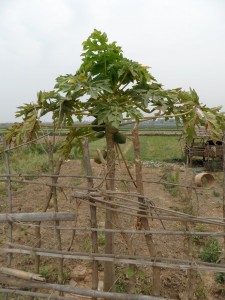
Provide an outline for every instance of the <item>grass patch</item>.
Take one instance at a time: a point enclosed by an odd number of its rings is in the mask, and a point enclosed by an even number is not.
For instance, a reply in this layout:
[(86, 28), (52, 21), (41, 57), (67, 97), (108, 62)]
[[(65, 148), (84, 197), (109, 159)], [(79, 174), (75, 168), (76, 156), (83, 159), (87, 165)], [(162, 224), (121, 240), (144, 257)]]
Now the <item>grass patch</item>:
[(165, 168), (164, 172), (163, 179), (167, 181), (168, 182), (164, 184), (164, 187), (168, 190), (171, 195), (175, 197), (179, 195), (180, 195), (180, 190), (178, 185), (180, 181), (180, 173), (179, 169), (174, 170), (176, 171), (171, 170), (171, 168)]
[[(140, 136), (140, 155), (142, 161), (165, 161), (163, 162), (179, 161), (183, 159), (183, 155), (180, 147), (179, 140), (178, 136)], [(9, 153), (10, 165), (11, 173), (36, 174), (43, 172), (47, 172), (49, 169), (48, 157), (44, 148), (45, 145), (37, 144), (28, 147), (20, 148), (14, 151)], [(93, 158), (96, 153), (96, 149), (106, 149), (106, 142), (105, 138), (103, 138), (89, 143), (90, 158)], [(125, 159), (129, 161), (133, 161), (133, 147), (127, 147), (127, 144), (131, 141), (132, 137), (128, 137), (127, 140), (128, 140), (126, 144), (121, 145), (122, 152), (126, 148)], [(77, 152), (77, 149), (73, 146), (70, 157), (72, 159), (82, 159), (82, 154)], [(4, 174), (6, 172), (5, 169), (4, 160), (2, 157), (3, 163), (0, 167), (0, 173)], [(56, 144), (56, 149), (58, 146)]]
[[(36, 147), (32, 146), (32, 147), (21, 148), (9, 153), (10, 172), (13, 173), (34, 174), (40, 173), (43, 172), (47, 172), (49, 169), (48, 157), (40, 145)], [(0, 167), (0, 173), (5, 175), (6, 171), (6, 166), (4, 160), (3, 163)]]
[(202, 261), (212, 263), (218, 263), (218, 262), (220, 258), (222, 249), (217, 239), (211, 237), (204, 246), (203, 250), (200, 254), (200, 257)]
[[(180, 161), (184, 159), (182, 151), (180, 146), (179, 137), (175, 136), (140, 136), (140, 155), (142, 161), (163, 161), (167, 162), (176, 161)], [(89, 144), (90, 150), (90, 156), (93, 157), (95, 153), (97, 148), (102, 149), (106, 147), (106, 143), (105, 139), (100, 139)], [(133, 147), (129, 147), (131, 148), (126, 152), (125, 157), (128, 161), (133, 161)], [(126, 146), (126, 144), (121, 145), (122, 151)], [(132, 138), (131, 137), (127, 137), (128, 141)]]

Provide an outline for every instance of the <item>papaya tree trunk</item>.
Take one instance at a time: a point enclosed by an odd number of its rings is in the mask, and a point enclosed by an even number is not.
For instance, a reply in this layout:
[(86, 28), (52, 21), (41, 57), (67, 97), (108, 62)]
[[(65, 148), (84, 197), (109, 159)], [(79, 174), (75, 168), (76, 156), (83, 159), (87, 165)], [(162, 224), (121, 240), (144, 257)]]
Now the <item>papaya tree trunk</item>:
[[(113, 133), (106, 127), (106, 134), (107, 156), (107, 172), (106, 185), (106, 189), (113, 191), (115, 188), (115, 150), (113, 137)], [(114, 262), (104, 262), (104, 291), (109, 292), (107, 291), (114, 292), (115, 272)], [(114, 232), (105, 232), (105, 254), (110, 254), (114, 253)], [(113, 229), (113, 212), (109, 209), (106, 208), (105, 225), (105, 229)], [(112, 206), (111, 202), (113, 201), (113, 197), (109, 196), (106, 200), (108, 201), (108, 207), (111, 208)]]

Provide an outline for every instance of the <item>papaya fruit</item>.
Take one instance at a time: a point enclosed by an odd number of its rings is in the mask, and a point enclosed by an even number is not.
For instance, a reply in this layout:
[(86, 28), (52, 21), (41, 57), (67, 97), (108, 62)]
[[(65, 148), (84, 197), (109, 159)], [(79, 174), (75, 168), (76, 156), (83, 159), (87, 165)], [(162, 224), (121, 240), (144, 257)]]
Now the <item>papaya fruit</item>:
[(105, 136), (105, 132), (103, 131), (99, 131), (101, 132), (96, 132), (95, 137), (98, 138), (103, 138)]
[(119, 132), (115, 132), (117, 133), (114, 133), (113, 137), (114, 141), (115, 142), (119, 144), (125, 144), (126, 142), (126, 136), (123, 134)]
[(108, 129), (112, 134), (113, 132), (113, 134), (118, 132), (118, 129), (115, 127), (111, 125), (110, 126), (109, 124)]
[(97, 118), (90, 124), (93, 125), (99, 125), (99, 126), (93, 126), (92, 129), (97, 132), (105, 131), (105, 126), (101, 126), (102, 125), (106, 125), (104, 123), (100, 124), (100, 125), (98, 123), (98, 119)]

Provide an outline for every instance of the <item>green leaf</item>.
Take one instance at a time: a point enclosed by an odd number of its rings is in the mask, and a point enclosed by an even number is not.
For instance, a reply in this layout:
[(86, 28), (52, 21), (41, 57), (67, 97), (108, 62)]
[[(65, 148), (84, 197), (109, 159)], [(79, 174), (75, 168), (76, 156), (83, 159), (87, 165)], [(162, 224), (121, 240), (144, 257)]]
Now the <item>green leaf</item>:
[(126, 274), (128, 278), (131, 278), (134, 274), (135, 273), (133, 269), (131, 268), (129, 268), (126, 270)]

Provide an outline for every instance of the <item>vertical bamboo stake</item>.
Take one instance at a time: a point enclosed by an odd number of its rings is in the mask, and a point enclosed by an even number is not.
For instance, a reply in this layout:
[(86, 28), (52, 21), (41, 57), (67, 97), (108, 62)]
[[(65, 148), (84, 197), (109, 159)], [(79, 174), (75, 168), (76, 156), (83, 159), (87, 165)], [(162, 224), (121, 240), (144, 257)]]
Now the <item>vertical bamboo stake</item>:
[[(83, 151), (83, 156), (86, 169), (88, 187), (88, 191), (90, 191), (93, 187), (92, 169), (91, 166), (90, 162), (89, 147), (88, 140), (86, 137), (82, 143)], [(92, 289), (97, 291), (99, 279), (98, 276), (98, 262), (94, 260), (92, 264), (92, 271), (93, 269), (92, 278)], [(96, 229), (97, 227), (97, 210), (95, 206), (91, 205), (90, 206), (90, 224), (92, 229)], [(91, 232), (92, 246), (92, 253), (98, 253), (98, 235), (97, 231), (93, 231)], [(96, 300), (97, 298), (92, 296), (92, 300)], [(94, 202), (96, 201), (90, 200), (90, 202)]]
[[(188, 276), (187, 294), (188, 300), (192, 300), (194, 296), (194, 287), (195, 275), (196, 271), (195, 271), (190, 268), (187, 272)], [(188, 257), (188, 258), (191, 262), (193, 260), (192, 249), (192, 236), (189, 235), (186, 237), (187, 241), (187, 246), (186, 253)], [(185, 226), (187, 232), (189, 231), (189, 227), (187, 222), (186, 221)]]
[[(10, 168), (9, 160), (6, 143), (5, 137), (2, 137), (3, 144), (4, 150), (4, 154), (6, 166), (7, 180), (7, 184), (8, 202), (8, 212), (11, 213), (12, 213), (12, 198), (11, 185)], [(8, 225), (8, 240), (11, 244), (12, 242), (12, 234), (13, 226), (11, 222), (9, 222)], [(9, 253), (7, 255), (7, 266), (10, 267), (11, 265), (12, 255), (13, 254)]]
[[(136, 280), (136, 276), (137, 266), (133, 264), (129, 264), (129, 268), (131, 271), (131, 276), (129, 276), (129, 293), (134, 294), (135, 292)], [(129, 255), (134, 256), (135, 256), (135, 249), (133, 248), (132, 239), (129, 238), (129, 235), (124, 232), (121, 232), (121, 235), (127, 247)], [(137, 188), (136, 183), (130, 171), (124, 156), (119, 144), (116, 144), (116, 149), (118, 149), (118, 155), (120, 154), (127, 171), (129, 175), (132, 180), (135, 187)], [(122, 228), (119, 218), (117, 213), (114, 213), (114, 222), (116, 227), (121, 228)]]
[[(140, 195), (144, 196), (144, 191), (142, 175), (142, 166), (140, 156), (140, 148), (138, 130), (138, 123), (136, 123), (132, 131), (134, 148), (134, 155), (135, 163), (136, 179), (137, 191)], [(155, 296), (159, 296), (160, 294), (160, 277), (161, 269), (158, 267), (153, 267), (153, 295)], [(152, 234), (145, 234), (146, 243), (149, 251), (150, 255), (156, 257), (157, 253), (156, 254), (155, 246), (153, 241)], [(143, 227), (146, 230), (150, 230), (150, 227), (148, 222), (148, 218), (145, 217), (142, 211), (140, 211), (139, 214), (143, 214), (143, 217), (139, 217), (137, 221), (137, 228), (140, 229)], [(144, 198), (139, 196), (138, 200), (141, 206), (143, 207), (144, 202)]]
[[(54, 151), (55, 139), (55, 135), (53, 135), (53, 140), (52, 144), (49, 140), (48, 151), (49, 160), (50, 170), (51, 174), (54, 175)], [(58, 207), (57, 190), (55, 185), (57, 181), (57, 177), (52, 176), (54, 177), (51, 178), (52, 184), (52, 195), (54, 207), (55, 212), (58, 212)], [(59, 221), (55, 221), (55, 225), (56, 227), (55, 232), (56, 230), (56, 236), (58, 244), (58, 250), (62, 250), (62, 244), (60, 231), (61, 230), (56, 228), (60, 225)], [(63, 280), (63, 258), (59, 258), (58, 263), (59, 261), (59, 283), (62, 284)], [(61, 167), (62, 161), (62, 159), (59, 160), (59, 164)]]
[[(106, 185), (106, 189), (109, 190), (113, 191), (115, 188), (115, 180), (114, 182), (115, 174), (115, 150), (114, 145), (113, 134), (106, 126), (106, 133), (107, 155), (107, 174)], [(109, 292), (114, 292), (115, 288), (114, 289), (115, 277), (115, 267), (113, 262), (105, 262), (104, 265), (104, 291)], [(114, 233), (112, 232), (105, 232), (105, 254), (110, 254), (114, 253)], [(106, 207), (105, 225), (105, 229), (113, 229), (113, 212)], [(111, 197), (107, 197), (107, 201), (109, 202), (108, 206), (111, 207), (110, 202), (112, 202), (113, 198)]]
[[(35, 236), (37, 241), (35, 245), (35, 247), (40, 248), (41, 246), (41, 230), (40, 228), (41, 222), (38, 222), (37, 225), (39, 225), (35, 227)], [(47, 202), (46, 200), (45, 206), (43, 210), (43, 212), (46, 212), (49, 206), (50, 200), (52, 199), (53, 193), (53, 188), (51, 185), (47, 198)], [(38, 273), (39, 273), (40, 261), (40, 257), (39, 255), (35, 255), (35, 272)], [(62, 161), (61, 159), (58, 163), (57, 167), (56, 165), (56, 171), (55, 169), (54, 175), (59, 175), (62, 163)], [(55, 181), (54, 180), (55, 184), (56, 184), (58, 180), (58, 177), (54, 177)]]
[[(12, 213), (12, 199), (11, 184), (10, 169), (9, 158), (7, 149), (6, 140), (4, 136), (3, 135), (2, 140), (3, 144), (5, 161), (6, 165), (7, 180), (7, 184), (8, 202), (8, 212), (11, 213)], [(8, 224), (8, 240), (11, 244), (12, 240), (13, 225), (10, 221)], [(8, 252), (7, 257), (7, 267), (10, 267), (11, 265), (12, 258), (12, 254)], [(8, 294), (4, 294), (4, 300), (7, 300), (8, 298)]]
[[(223, 221), (225, 221), (225, 132), (224, 130), (223, 139)], [(225, 237), (224, 235), (223, 248), (224, 250), (225, 248)], [(224, 233), (225, 231), (225, 226), (224, 228)]]

